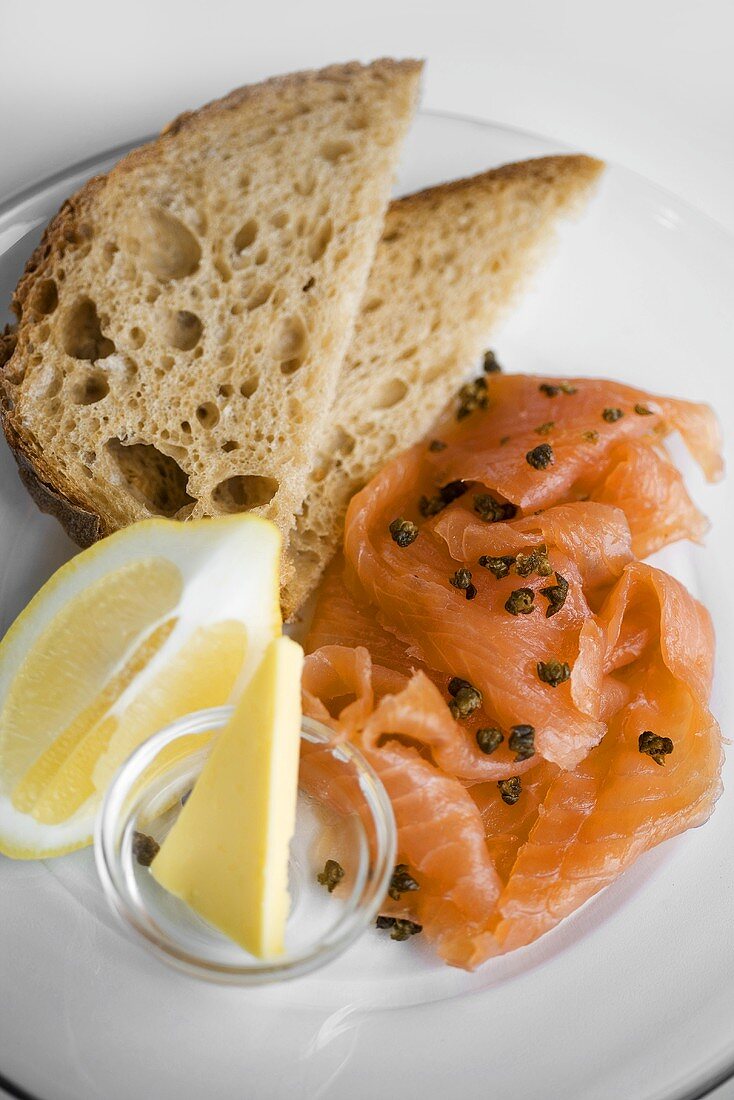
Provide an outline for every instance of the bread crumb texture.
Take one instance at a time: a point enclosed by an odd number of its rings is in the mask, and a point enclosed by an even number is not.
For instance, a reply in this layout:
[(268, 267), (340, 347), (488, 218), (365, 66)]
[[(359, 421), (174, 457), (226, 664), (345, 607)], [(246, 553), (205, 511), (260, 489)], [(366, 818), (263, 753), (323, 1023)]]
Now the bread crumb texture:
[(330, 428), (323, 436), (310, 477), (306, 500), (289, 545), (293, 565), (284, 595), (284, 609), (294, 612), (311, 592), (340, 542), (349, 499), (394, 455), (423, 437), (477, 362), (498, 324), (543, 258), (559, 221), (582, 207), (604, 167), (600, 161), (581, 155), (550, 157), (507, 165), (472, 178), (451, 182), (394, 202), (389, 209), (352, 342), (341, 370)]
[(182, 519), (255, 510), (275, 520), (287, 535), (303, 500), (382, 225), (400, 145), (416, 102), (420, 63), (380, 61), (368, 66), (350, 64), (279, 78), (246, 88), (173, 122), (157, 140), (132, 152), (105, 177), (95, 178), (67, 203), (47, 230), (15, 293), (16, 330), (6, 333), (1, 348), (3, 426), (27, 484), (42, 507), (55, 513), (81, 543), (152, 514)]

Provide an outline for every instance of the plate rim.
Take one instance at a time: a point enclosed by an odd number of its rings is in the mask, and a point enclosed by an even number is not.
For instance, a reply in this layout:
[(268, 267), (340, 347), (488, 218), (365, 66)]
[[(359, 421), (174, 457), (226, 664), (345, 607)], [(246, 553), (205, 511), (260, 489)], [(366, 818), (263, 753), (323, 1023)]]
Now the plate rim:
[[(99, 151), (46, 175), (36, 178), (33, 182), (13, 191), (0, 202), (0, 219), (4, 218), (19, 206), (60, 183), (67, 177), (91, 170), (101, 161), (120, 159), (133, 150), (156, 139), (160, 133), (150, 133), (135, 139)], [(580, 154), (579, 148), (562, 139), (530, 129), (500, 122), (490, 118), (437, 108), (419, 107), (416, 114), (494, 129), (519, 137), (556, 146), (560, 155), (575, 153)], [(608, 159), (599, 155), (607, 168), (633, 178), (647, 186), (655, 189), (694, 216), (705, 220), (710, 228), (730, 239), (734, 247), (734, 228), (729, 227), (691, 200), (647, 175), (613, 159)]]

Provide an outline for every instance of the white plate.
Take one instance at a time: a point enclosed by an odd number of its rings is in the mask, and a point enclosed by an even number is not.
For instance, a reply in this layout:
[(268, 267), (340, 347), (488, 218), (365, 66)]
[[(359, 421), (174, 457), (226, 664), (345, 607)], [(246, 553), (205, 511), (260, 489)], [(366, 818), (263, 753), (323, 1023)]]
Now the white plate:
[[(173, 972), (123, 937), (104, 908), (88, 851), (47, 864), (0, 863), (0, 1073), (43, 1100), (238, 1098), (330, 1098), (496, 1096), (508, 1100), (697, 1097), (734, 1066), (734, 867), (734, 791), (728, 761), (728, 788), (710, 824), (652, 852), (624, 877), (540, 942), (469, 975), (437, 964), (419, 941), (401, 945), (372, 934), (319, 974), (272, 989), (243, 991), (202, 985)], [(731, 361), (734, 348), (734, 240), (706, 217), (644, 180), (617, 168), (609, 170), (590, 212), (563, 233), (558, 253), (493, 343), (507, 369), (610, 376), (660, 391), (714, 402), (730, 439), (734, 437)], [(559, 150), (545, 140), (487, 124), (434, 114), (421, 114), (410, 136), (399, 191), (406, 191), (505, 162)], [(74, 550), (54, 521), (39, 514), (24, 493), (4, 443), (0, 451), (0, 631), (4, 629), (36, 589)], [(724, 487), (709, 487), (685, 464), (695, 495), (715, 523), (707, 549), (679, 546), (667, 551), (663, 562), (710, 605), (719, 631), (719, 664), (713, 704), (726, 732), (732, 726), (722, 670), (734, 667), (731, 562), (734, 535)], [(108, 168), (120, 151), (68, 171), (17, 199), (0, 213), (0, 300), (6, 301), (44, 222), (88, 175)]]

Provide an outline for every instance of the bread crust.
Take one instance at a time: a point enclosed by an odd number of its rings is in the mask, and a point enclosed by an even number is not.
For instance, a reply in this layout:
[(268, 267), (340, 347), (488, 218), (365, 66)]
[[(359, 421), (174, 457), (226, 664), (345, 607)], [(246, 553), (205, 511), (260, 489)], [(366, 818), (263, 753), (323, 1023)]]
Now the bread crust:
[(23, 427), (17, 415), (8, 383), (21, 375), (26, 352), (25, 321), (35, 319), (34, 290), (66, 252), (83, 244), (86, 237), (85, 217), (111, 176), (117, 178), (155, 157), (162, 146), (183, 130), (224, 111), (236, 109), (249, 101), (255, 109), (266, 109), (269, 102), (281, 96), (284, 90), (296, 89), (310, 83), (347, 81), (360, 71), (419, 73), (423, 63), (416, 60), (379, 59), (367, 66), (355, 61), (273, 77), (260, 83), (243, 86), (196, 110), (179, 115), (164, 127), (158, 137), (130, 152), (105, 175), (93, 177), (65, 202), (45, 230), (41, 241), (27, 262), (12, 299), (11, 308), (18, 319), (18, 325), (0, 335), (0, 423), (19, 470), (21, 479), (40, 509), (55, 516), (72, 539), (84, 548), (116, 528), (111, 516), (102, 512), (45, 462), (37, 442)]

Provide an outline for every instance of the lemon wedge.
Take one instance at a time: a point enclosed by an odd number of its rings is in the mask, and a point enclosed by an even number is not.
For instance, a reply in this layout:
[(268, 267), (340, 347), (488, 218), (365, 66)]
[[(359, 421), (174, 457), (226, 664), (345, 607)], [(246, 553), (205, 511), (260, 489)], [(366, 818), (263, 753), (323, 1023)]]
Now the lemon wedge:
[(281, 633), (279, 598), (280, 537), (274, 525), (256, 516), (242, 515), (185, 523), (159, 519), (137, 523), (99, 542), (67, 563), (45, 584), (0, 642), (0, 852), (16, 858), (43, 858), (79, 848), (91, 842), (95, 812), (111, 775), (136, 746), (164, 725), (193, 710), (223, 704), (243, 691), (270, 642)]

